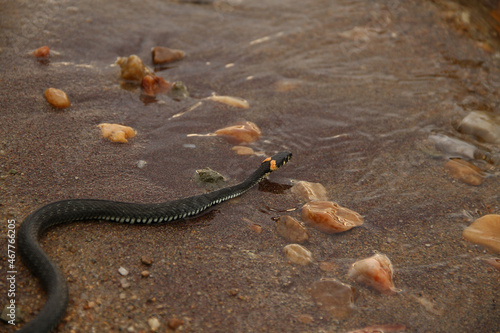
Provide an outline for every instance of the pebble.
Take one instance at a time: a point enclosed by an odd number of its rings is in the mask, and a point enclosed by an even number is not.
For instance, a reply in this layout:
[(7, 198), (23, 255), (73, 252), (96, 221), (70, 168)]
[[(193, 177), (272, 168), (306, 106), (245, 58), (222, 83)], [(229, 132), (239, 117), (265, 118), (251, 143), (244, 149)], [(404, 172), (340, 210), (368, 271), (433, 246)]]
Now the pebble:
[(313, 183), (305, 181), (298, 181), (291, 189), (291, 191), (300, 198), (306, 201), (322, 200), (323, 201), (328, 200), (327, 192), (323, 185), (319, 183)]
[(189, 92), (187, 88), (184, 84), (184, 83), (180, 81), (175, 81), (171, 86), (171, 88), (168, 93), (170, 97), (174, 99), (175, 100), (181, 100), (186, 98), (189, 97)]
[(326, 233), (337, 233), (349, 230), (354, 227), (360, 226), (364, 223), (364, 219), (356, 212), (338, 205), (337, 203), (330, 201), (312, 201), (304, 205), (302, 209), (302, 218), (315, 228)]
[(480, 111), (473, 111), (466, 116), (457, 126), (457, 130), (462, 133), (472, 135), (478, 138), (479, 140), (490, 143), (500, 143), (500, 116), (494, 114), (490, 112)]
[(156, 332), (160, 327), (160, 321), (155, 317), (151, 317), (153, 318), (148, 319), (148, 324), (153, 332)]
[(463, 231), (463, 237), (467, 240), (473, 243), (481, 245), (495, 252), (500, 253), (500, 215), (496, 214), (489, 214), (481, 217), (477, 219), (469, 226)]
[(172, 85), (163, 78), (153, 75), (148, 74), (142, 78), (141, 85), (142, 90), (145, 95), (151, 96), (155, 96), (161, 93), (165, 93), (169, 91)]
[(23, 322), (24, 318), (23, 312), (22, 312), (20, 307), (15, 305), (13, 309), (12, 309), (8, 307), (10, 305), (5, 305), (0, 315), (0, 319), (5, 322), (8, 322), (14, 319), (14, 321), (16, 324), (20, 322)]
[(315, 303), (324, 311), (335, 318), (340, 319), (344, 319), (351, 315), (354, 308), (355, 289), (349, 285), (341, 282), (333, 278), (325, 278), (313, 283), (311, 289), (311, 295)]
[(299, 221), (290, 216), (284, 215), (277, 220), (275, 225), (277, 234), (279, 235), (289, 242), (296, 243), (303, 243), (309, 240), (310, 235), (306, 228), (301, 225)]
[(126, 143), (128, 142), (127, 138), (132, 138), (136, 136), (137, 132), (133, 128), (117, 124), (102, 123), (97, 126), (101, 128), (102, 136), (108, 139), (113, 142)]
[(390, 259), (384, 254), (377, 253), (373, 256), (365, 259), (359, 260), (352, 264), (349, 270), (349, 276), (354, 279), (359, 283), (372, 287), (382, 293), (390, 294), (398, 291), (395, 287), (393, 281), (393, 268)]
[(500, 271), (500, 258), (482, 258), (483, 261), (494, 267), (498, 270)]
[(35, 57), (42, 58), (48, 57), (50, 54), (50, 48), (47, 46), (42, 46), (34, 51), (33, 54)]
[(313, 260), (311, 252), (304, 247), (298, 244), (289, 244), (283, 248), (285, 254), (290, 261), (290, 262), (301, 265), (308, 265), (314, 262), (313, 261)]
[(153, 73), (145, 66), (140, 58), (136, 55), (132, 55), (128, 57), (120, 57), (116, 60), (116, 64), (120, 65), (121, 71), (121, 78), (128, 81), (133, 81), (140, 82), (143, 78), (145, 76), (149, 74), (153, 75)]
[(147, 161), (143, 160), (139, 160), (138, 162), (137, 160), (137, 167), (141, 169), (145, 167), (147, 165)]
[(121, 278), (120, 280), (120, 284), (123, 289), (126, 289), (130, 287), (131, 286), (129, 281), (125, 278)]
[(249, 108), (249, 102), (244, 99), (238, 97), (226, 96), (221, 96), (213, 94), (212, 96), (205, 98), (205, 99), (217, 102), (231, 106), (233, 106), (238, 108), (247, 109)]
[(181, 51), (182, 50), (168, 48), (166, 47), (157, 46), (153, 47), (151, 51), (152, 51), (153, 63), (156, 64), (160, 64), (169, 63), (174, 61), (181, 60), (185, 57), (185, 52)]
[(141, 276), (144, 278), (148, 277), (150, 276), (150, 272), (146, 270), (145, 270), (141, 272)]
[(168, 320), (167, 325), (170, 329), (175, 330), (185, 322), (182, 320), (180, 320), (174, 317), (173, 317)]
[(474, 155), (478, 147), (458, 139), (449, 137), (445, 135), (441, 134), (436, 135), (430, 135), (429, 140), (433, 142), (438, 150), (453, 157), (462, 157), (470, 159), (474, 159)]
[(70, 106), (71, 104), (69, 99), (66, 93), (63, 91), (59, 89), (53, 88), (49, 88), (45, 90), (44, 94), (46, 99), (49, 103), (55, 107), (60, 108), (66, 108)]
[(241, 155), (254, 155), (255, 153), (253, 149), (249, 147), (243, 146), (235, 146), (231, 148), (233, 149), (232, 150), (236, 152), (236, 154)]
[(125, 276), (126, 276), (130, 273), (129, 272), (126, 268), (122, 267), (119, 267), (118, 271), (120, 275)]
[(481, 169), (470, 163), (461, 159), (452, 159), (446, 163), (444, 167), (447, 172), (454, 178), (460, 180), (460, 181), (469, 185), (477, 186), (482, 184), (484, 180), (484, 176)]
[(261, 131), (255, 123), (248, 121), (242, 124), (231, 126), (217, 130), (215, 134), (219, 136), (226, 136), (231, 138), (239, 143), (249, 143), (257, 141), (260, 137)]
[(142, 256), (141, 259), (141, 263), (148, 266), (152, 265), (153, 261), (151, 258), (144, 256)]

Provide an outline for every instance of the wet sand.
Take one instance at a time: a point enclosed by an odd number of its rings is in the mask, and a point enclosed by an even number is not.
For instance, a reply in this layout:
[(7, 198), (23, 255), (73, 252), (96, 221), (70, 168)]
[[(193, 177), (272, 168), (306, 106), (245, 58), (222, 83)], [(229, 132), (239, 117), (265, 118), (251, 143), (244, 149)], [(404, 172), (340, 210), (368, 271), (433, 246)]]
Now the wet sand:
[[(445, 157), (433, 158), (418, 149), (432, 131), (452, 132), (451, 120), (479, 107), (498, 111), (498, 54), (486, 52), (477, 41), (444, 18), (449, 9), (416, 2), (337, 3), (219, 2), (204, 4), (147, 1), (124, 6), (117, 2), (67, 4), (2, 3), (0, 26), (1, 109), (0, 134), (1, 239), (6, 239), (6, 220), (15, 219), (18, 226), (31, 211), (53, 201), (71, 198), (94, 198), (154, 203), (204, 192), (193, 180), (194, 171), (207, 166), (222, 173), (232, 185), (244, 179), (263, 160), (261, 156), (237, 156), (224, 138), (186, 137), (191, 133), (207, 133), (242, 120), (255, 121), (265, 134), (252, 148), (268, 154), (287, 149), (295, 153), (292, 161), (265, 184), (201, 217), (181, 223), (146, 227), (94, 222), (76, 223), (55, 228), (42, 237), (42, 247), (60, 266), (70, 285), (70, 302), (67, 315), (57, 332), (148, 332), (148, 318), (159, 318), (161, 332), (173, 331), (166, 323), (175, 317), (183, 322), (178, 332), (343, 332), (375, 324), (402, 324), (408, 332), (499, 332), (499, 272), (481, 261), (488, 252), (462, 239), (461, 232), (474, 218), (499, 211), (497, 169), (482, 163), (489, 176), (479, 188), (456, 182), (444, 172)], [(312, 240), (306, 246), (318, 262), (333, 262), (333, 269), (325, 272), (316, 265), (305, 267), (290, 265), (281, 251), (287, 243), (274, 232), (273, 218), (302, 203), (285, 189), (292, 179), (322, 182), (331, 199), (364, 215), (366, 225), (334, 236), (311, 230)], [(160, 103), (143, 104), (139, 89), (125, 90), (120, 84), (118, 68), (111, 66), (118, 56), (137, 54), (150, 65), (150, 49), (158, 44), (184, 50), (188, 56), (169, 70), (156, 73), (172, 81), (181, 80), (190, 88), (191, 98), (180, 102), (159, 95)], [(353, 261), (372, 255), (374, 250), (388, 254), (395, 267), (395, 285), (404, 292), (386, 297), (347, 278), (347, 269)], [(334, 277), (356, 287), (359, 293), (353, 315), (340, 321), (330, 317), (313, 302), (308, 289), (315, 280)], [(45, 302), (39, 285), (18, 259), (16, 300), (28, 322)], [(243, 111), (212, 103), (172, 120), (168, 118), (214, 92), (247, 98), (251, 109)], [(113, 144), (101, 138), (97, 123), (114, 122), (134, 127), (139, 134), (127, 144)], [(73, 106), (56, 111), (44, 100), (43, 91), (51, 86), (65, 90)], [(56, 53), (46, 61), (38, 61), (29, 52), (47, 43)], [(360, 38), (338, 35), (356, 27), (366, 27)], [(123, 288), (118, 268), (127, 268), (130, 287)], [(1, 302), (7, 301), (5, 280), (0, 278)], [(263, 232), (257, 235), (245, 218), (262, 226)], [(1, 273), (6, 270), (6, 252), (1, 250)], [(141, 256), (151, 258), (152, 266), (141, 264)], [(13, 332), (11, 325), (0, 323), (2, 331)], [(144, 169), (136, 166), (140, 159), (149, 162)]]

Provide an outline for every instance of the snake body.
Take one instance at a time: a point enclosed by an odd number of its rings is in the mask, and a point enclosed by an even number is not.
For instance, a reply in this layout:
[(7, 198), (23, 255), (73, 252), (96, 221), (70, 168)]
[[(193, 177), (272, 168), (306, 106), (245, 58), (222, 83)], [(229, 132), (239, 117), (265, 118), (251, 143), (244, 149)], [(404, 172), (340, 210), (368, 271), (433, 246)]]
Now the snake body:
[(38, 239), (49, 227), (75, 221), (100, 220), (134, 224), (134, 223), (145, 224), (169, 222), (199, 215), (216, 205), (240, 195), (247, 191), (258, 183), (270, 173), (285, 164), (291, 158), (292, 154), (288, 152), (281, 152), (264, 160), (259, 167), (245, 180), (239, 184), (208, 193), (162, 203), (143, 204), (91, 199), (76, 199), (59, 201), (51, 203), (42, 207), (31, 214), (24, 220), (19, 229), (18, 236), (19, 252), (24, 263), (39, 281), (47, 294), (47, 301), (36, 317), (17, 332), (24, 333), (45, 333), (53, 331), (62, 319), (67, 308), (69, 296), (66, 281), (59, 268), (47, 255), (40, 246)]

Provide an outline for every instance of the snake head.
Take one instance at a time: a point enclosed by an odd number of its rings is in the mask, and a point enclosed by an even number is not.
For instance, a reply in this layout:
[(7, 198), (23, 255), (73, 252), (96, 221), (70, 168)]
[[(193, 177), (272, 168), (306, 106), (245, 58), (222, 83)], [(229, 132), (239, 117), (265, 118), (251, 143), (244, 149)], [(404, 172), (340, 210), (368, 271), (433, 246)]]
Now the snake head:
[(285, 164), (291, 159), (292, 155), (293, 154), (287, 151), (283, 151), (276, 154), (271, 157), (266, 158), (262, 163), (263, 164), (268, 164), (269, 172), (277, 170), (279, 168)]

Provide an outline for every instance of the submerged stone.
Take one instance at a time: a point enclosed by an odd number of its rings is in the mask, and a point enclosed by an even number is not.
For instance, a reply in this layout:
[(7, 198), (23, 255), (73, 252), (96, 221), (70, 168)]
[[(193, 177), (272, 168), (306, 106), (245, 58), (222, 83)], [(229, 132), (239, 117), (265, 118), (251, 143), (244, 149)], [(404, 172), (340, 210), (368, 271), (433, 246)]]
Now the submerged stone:
[(185, 52), (176, 49), (172, 49), (165, 47), (157, 46), (152, 48), (152, 52), (153, 62), (155, 64), (162, 64), (171, 62), (183, 59), (185, 55)]
[(446, 163), (444, 167), (447, 172), (454, 178), (459, 180), (467, 184), (477, 186), (483, 184), (484, 176), (481, 169), (470, 163), (461, 159), (452, 159)]
[(490, 112), (480, 111), (473, 111), (466, 116), (457, 126), (457, 130), (462, 133), (472, 135), (478, 138), (479, 140), (490, 143), (500, 143), (500, 116), (497, 115)]
[(43, 46), (37, 49), (33, 52), (33, 55), (38, 58), (44, 58), (49, 56), (50, 54), (50, 48), (47, 46)]
[(349, 230), (354, 227), (362, 225), (365, 222), (362, 216), (356, 212), (341, 206), (334, 202), (330, 201), (312, 201), (304, 205), (302, 209), (302, 218), (315, 228), (326, 233), (337, 233)]
[(347, 318), (352, 312), (354, 308), (355, 293), (355, 289), (349, 285), (341, 282), (335, 279), (322, 279), (313, 283), (311, 289), (311, 295), (315, 303), (324, 311), (334, 318), (341, 319)]
[(215, 95), (215, 94), (211, 96), (206, 98), (205, 99), (217, 102), (231, 106), (245, 109), (249, 108), (249, 102), (244, 99), (237, 97), (227, 96), (223, 96)]
[(172, 85), (163, 78), (153, 75), (147, 75), (142, 78), (141, 85), (144, 94), (150, 96), (154, 96), (160, 93), (164, 93), (169, 91)]
[(463, 141), (456, 138), (449, 137), (445, 135), (441, 134), (435, 135), (429, 135), (429, 140), (433, 142), (438, 150), (453, 157), (463, 157), (471, 159), (474, 159), (474, 155), (477, 149), (474, 145)]
[(488, 214), (477, 219), (468, 227), (463, 231), (463, 237), (467, 240), (476, 244), (482, 245), (491, 250), (495, 252), (500, 253), (500, 215), (496, 214)]
[(323, 185), (319, 183), (313, 183), (305, 181), (298, 181), (291, 189), (291, 191), (300, 198), (306, 201), (323, 200), (328, 200), (327, 192)]
[(219, 136), (226, 136), (240, 143), (250, 143), (256, 141), (260, 138), (261, 132), (260, 128), (254, 123), (248, 121), (242, 124), (231, 126), (217, 130), (215, 134)]
[(309, 240), (309, 234), (306, 228), (301, 225), (297, 220), (290, 216), (284, 215), (279, 218), (276, 222), (276, 232), (282, 237), (288, 241), (294, 243), (303, 243)]
[(395, 287), (392, 278), (393, 274), (393, 270), (391, 262), (387, 256), (383, 254), (378, 253), (371, 257), (354, 262), (349, 270), (349, 276), (354, 279), (359, 283), (367, 285), (372, 287), (380, 292), (390, 294), (398, 291)]
[(284, 250), (285, 254), (290, 261), (290, 262), (301, 265), (308, 265), (314, 262), (313, 261), (313, 260), (311, 252), (304, 247), (300, 245), (296, 244), (290, 244), (286, 246), (285, 246), (283, 250)]

